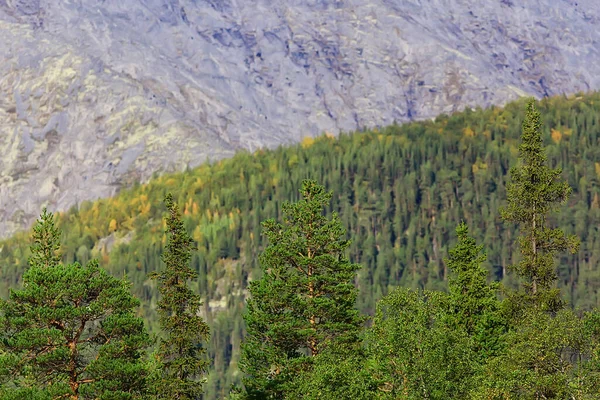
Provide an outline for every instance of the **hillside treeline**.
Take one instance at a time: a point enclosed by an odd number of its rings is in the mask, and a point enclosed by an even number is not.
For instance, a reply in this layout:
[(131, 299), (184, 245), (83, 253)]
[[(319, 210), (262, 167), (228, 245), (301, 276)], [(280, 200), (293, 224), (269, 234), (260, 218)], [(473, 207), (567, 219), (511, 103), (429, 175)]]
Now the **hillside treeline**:
[[(507, 200), (508, 169), (516, 163), (525, 103), (517, 102), (501, 108), (471, 110), (427, 121), (332, 137), (306, 138), (300, 145), (252, 154), (247, 153), (181, 173), (162, 176), (124, 191), (112, 199), (83, 203), (80, 207), (58, 215), (64, 263), (85, 263), (94, 258), (113, 276), (126, 276), (133, 284), (133, 292), (142, 302), (141, 312), (152, 332), (158, 330), (157, 285), (146, 278), (148, 273), (159, 270), (166, 240), (162, 200), (169, 191), (182, 211), (184, 224), (199, 249), (191, 257), (191, 267), (200, 274), (194, 290), (202, 296), (211, 334), (209, 353), (212, 363), (206, 390), (209, 398), (219, 398), (227, 393), (231, 384), (241, 382), (237, 365), (245, 326), (242, 318), (249, 280), (262, 277), (258, 258), (268, 242), (261, 233), (260, 222), (270, 218), (283, 219), (283, 202), (300, 200), (298, 189), (305, 178), (314, 178), (335, 193), (325, 211), (338, 213), (351, 241), (347, 253), (351, 262), (361, 264), (357, 279), (359, 312), (373, 316), (378, 301), (395, 287), (448, 291), (448, 264), (443, 260), (456, 241), (455, 228), (463, 220), (469, 228), (469, 234), (484, 246), (488, 259), (482, 263), (495, 279), (514, 289), (519, 283), (506, 269), (520, 260), (517, 225), (501, 222), (499, 209)], [(570, 98), (558, 97), (541, 101), (542, 136), (551, 167), (560, 167), (574, 193), (560, 211), (550, 217), (550, 222), (581, 239), (581, 249), (574, 255), (560, 254), (556, 268), (560, 288), (569, 305), (589, 310), (598, 305), (597, 292), (600, 282), (598, 265), (600, 208), (598, 181), (600, 174), (599, 118), (600, 94), (593, 94)], [(23, 233), (1, 244), (2, 294), (6, 298), (9, 287), (19, 287), (30, 255), (29, 242)]]

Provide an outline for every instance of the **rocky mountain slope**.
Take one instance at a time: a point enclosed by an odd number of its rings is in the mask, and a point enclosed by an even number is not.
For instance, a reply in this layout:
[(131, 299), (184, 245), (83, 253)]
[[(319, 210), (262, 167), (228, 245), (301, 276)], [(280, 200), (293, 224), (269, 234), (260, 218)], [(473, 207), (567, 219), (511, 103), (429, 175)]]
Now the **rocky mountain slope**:
[(265, 0), (0, 0), (0, 238), (30, 223), (44, 204), (54, 210), (67, 208), (79, 201), (112, 195), (122, 186), (149, 179), (154, 172), (176, 170), (233, 154), (237, 148), (254, 149), (291, 142), (326, 131), (333, 133), (416, 119), (422, 119), (476, 105), (502, 104), (521, 95), (540, 96), (600, 88), (600, 29), (600, 4), (593, 0), (474, 1), (462, 0), (284, 0), (276, 2)]

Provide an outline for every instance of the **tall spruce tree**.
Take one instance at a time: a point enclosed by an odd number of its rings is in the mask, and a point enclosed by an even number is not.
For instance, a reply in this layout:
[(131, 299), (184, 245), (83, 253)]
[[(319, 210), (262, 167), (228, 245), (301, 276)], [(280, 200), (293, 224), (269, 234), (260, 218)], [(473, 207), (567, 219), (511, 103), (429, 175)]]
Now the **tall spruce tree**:
[(341, 346), (356, 343), (364, 319), (355, 308), (357, 293), (354, 282), (359, 265), (351, 263), (344, 254), (350, 243), (344, 239), (345, 231), (336, 213), (330, 219), (323, 215), (333, 194), (326, 192), (324, 187), (311, 180), (304, 180), (301, 191), (302, 199), (294, 204), (287, 203), (283, 205), (284, 220), (281, 224), (272, 219), (265, 221), (262, 226), (270, 244), (259, 257), (263, 274), (261, 278), (250, 283), (250, 297), (245, 318), (247, 325), (247, 335), (243, 344), (240, 368), (247, 375), (244, 379), (245, 397), (251, 399), (279, 399), (292, 397), (294, 380), (301, 372), (310, 370), (313, 358), (329, 346)]
[(142, 358), (150, 341), (141, 318), (134, 316), (140, 302), (131, 295), (129, 283), (111, 276), (93, 261), (84, 266), (77, 263), (67, 265), (59, 263), (60, 233), (54, 224), (53, 215), (44, 210), (34, 229), (30, 267), (23, 276), (23, 288), (10, 291), (9, 299), (0, 302), (2, 336), (0, 362), (0, 368), (9, 378), (0, 393), (2, 399), (140, 399), (146, 392), (146, 368)]
[(193, 240), (185, 230), (178, 207), (169, 192), (164, 199), (168, 212), (166, 219), (168, 242), (162, 257), (166, 269), (159, 273), (152, 273), (150, 277), (158, 281), (161, 298), (158, 304), (159, 322), (165, 335), (160, 341), (159, 348), (156, 354), (158, 362), (158, 372), (154, 379), (154, 389), (156, 398), (186, 400), (198, 399), (203, 392), (204, 378), (210, 363), (205, 358), (206, 349), (202, 346), (209, 340), (209, 327), (199, 314), (202, 303), (199, 295), (194, 293), (188, 286), (188, 281), (197, 278), (197, 273), (189, 267), (193, 249)]
[(505, 352), (489, 361), (479, 378), (481, 383), (471, 397), (477, 399), (500, 398), (538, 399), (597, 398), (597, 392), (592, 395), (591, 388), (581, 384), (586, 380), (585, 372), (589, 365), (585, 361), (592, 358), (591, 341), (582, 321), (574, 312), (565, 308), (556, 284), (557, 277), (554, 264), (555, 254), (568, 250), (574, 253), (578, 248), (578, 239), (573, 236), (566, 236), (562, 230), (549, 228), (547, 219), (549, 214), (568, 199), (572, 189), (560, 178), (561, 170), (548, 168), (542, 142), (540, 115), (531, 99), (527, 105), (526, 114), (523, 124), (522, 141), (519, 148), (521, 165), (511, 168), (512, 181), (507, 187), (508, 206), (501, 211), (504, 220), (518, 223), (521, 231), (519, 242), (522, 258), (521, 262), (512, 268), (523, 281), (523, 290), (516, 293), (510, 292), (505, 302), (510, 320), (510, 329), (504, 338), (506, 345)]
[(554, 312), (562, 308), (563, 303), (560, 297), (560, 291), (556, 286), (557, 275), (555, 270), (554, 259), (557, 253), (565, 251), (576, 252), (580, 243), (575, 236), (566, 236), (560, 228), (549, 228), (547, 218), (561, 203), (565, 203), (571, 193), (568, 183), (560, 179), (562, 170), (548, 167), (542, 139), (540, 113), (536, 110), (533, 98), (528, 102), (522, 128), (522, 135), (519, 150), (520, 165), (512, 168), (510, 172), (512, 181), (507, 186), (507, 206), (501, 210), (501, 215), (504, 220), (519, 224), (520, 233), (519, 244), (523, 260), (513, 267), (518, 276), (522, 278), (524, 291), (513, 297), (513, 304), (518, 306), (516, 310), (530, 306), (543, 310)]

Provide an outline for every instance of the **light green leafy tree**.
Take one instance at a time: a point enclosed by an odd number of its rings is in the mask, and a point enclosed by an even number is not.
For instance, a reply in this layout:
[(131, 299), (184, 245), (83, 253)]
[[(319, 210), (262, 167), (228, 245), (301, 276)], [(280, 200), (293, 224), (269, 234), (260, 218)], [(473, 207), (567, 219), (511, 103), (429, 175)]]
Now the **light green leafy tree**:
[(570, 310), (560, 310), (554, 316), (539, 310), (531, 309), (524, 311), (523, 319), (520, 324), (505, 335), (506, 350), (497, 357), (490, 359), (483, 374), (477, 378), (477, 387), (473, 392), (473, 399), (517, 399), (530, 400), (553, 399), (593, 399), (598, 397), (597, 373), (592, 365), (587, 365), (592, 355), (592, 340), (581, 319)]
[(471, 388), (476, 356), (471, 347), (471, 342), (466, 330), (448, 323), (448, 295), (441, 292), (423, 292), (400, 288), (395, 290), (378, 302), (377, 310), (373, 325), (367, 337), (369, 352), (374, 361), (375, 375), (378, 385), (379, 399), (461, 399), (466, 398)]

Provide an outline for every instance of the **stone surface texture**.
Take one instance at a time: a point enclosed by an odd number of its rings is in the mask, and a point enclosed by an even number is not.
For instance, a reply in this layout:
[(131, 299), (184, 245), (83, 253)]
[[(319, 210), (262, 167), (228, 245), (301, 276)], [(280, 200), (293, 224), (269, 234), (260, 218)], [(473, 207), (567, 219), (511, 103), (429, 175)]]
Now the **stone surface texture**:
[(156, 172), (174, 171), (231, 155), (238, 149), (252, 150), (296, 142), (304, 137), (429, 118), (473, 106), (499, 105), (523, 95), (542, 96), (600, 89), (600, 2), (593, 0), (179, 0), (0, 0), (0, 238), (31, 224), (44, 204), (52, 210), (63, 210), (83, 200), (109, 196), (135, 181), (146, 181)]

